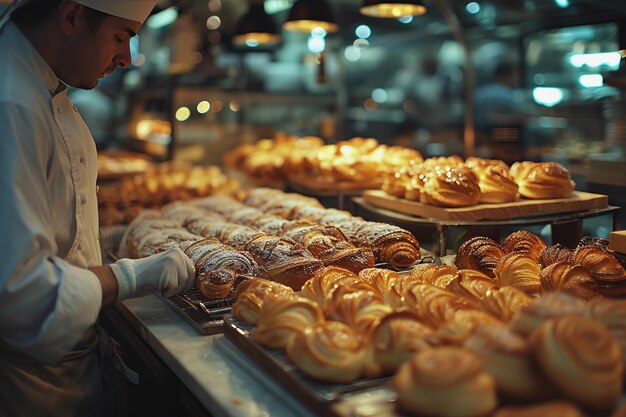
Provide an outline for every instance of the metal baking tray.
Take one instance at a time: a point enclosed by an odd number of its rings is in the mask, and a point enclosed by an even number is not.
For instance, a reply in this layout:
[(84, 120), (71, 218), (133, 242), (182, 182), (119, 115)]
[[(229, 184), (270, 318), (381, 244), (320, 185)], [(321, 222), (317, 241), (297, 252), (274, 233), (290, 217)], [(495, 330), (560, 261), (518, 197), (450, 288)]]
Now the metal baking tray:
[[(388, 377), (373, 379), (361, 379), (350, 384), (329, 384), (313, 380), (302, 373), (287, 359), (286, 353), (282, 350), (272, 350), (265, 348), (253, 341), (250, 332), (254, 326), (241, 321), (231, 315), (225, 315), (224, 320), (224, 336), (251, 360), (282, 386), (299, 401), (319, 415), (340, 417), (368, 415), (361, 412), (357, 415), (354, 408), (363, 407), (366, 396), (376, 399), (367, 403), (370, 409), (391, 410), (392, 414), (383, 414), (391, 416), (397, 415), (391, 402), (395, 400), (395, 396), (387, 386), (392, 377)], [(355, 403), (356, 398), (361, 399)]]
[(168, 298), (165, 298), (166, 303), (176, 312), (180, 315), (195, 329), (201, 334), (205, 335), (222, 333), (224, 328), (224, 315), (230, 313), (234, 298), (208, 299), (195, 287)]

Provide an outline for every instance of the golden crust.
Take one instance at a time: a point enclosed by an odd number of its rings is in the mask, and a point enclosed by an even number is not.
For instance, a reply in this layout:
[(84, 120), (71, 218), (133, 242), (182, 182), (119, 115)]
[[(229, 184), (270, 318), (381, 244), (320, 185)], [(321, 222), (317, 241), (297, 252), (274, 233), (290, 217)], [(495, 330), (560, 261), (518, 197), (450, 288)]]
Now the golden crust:
[(471, 269), (479, 271), (490, 277), (494, 277), (493, 270), (501, 257), (505, 255), (503, 248), (497, 242), (490, 238), (481, 236), (477, 236), (465, 241), (459, 248), (455, 260), (455, 265), (461, 269)]
[(540, 254), (547, 245), (539, 236), (525, 230), (518, 230), (508, 235), (503, 242), (502, 246), (505, 252), (508, 253), (515, 252), (528, 254), (535, 262), (540, 263)]
[(537, 163), (525, 161), (523, 162), (517, 162), (512, 165), (510, 171), (519, 186), (519, 194), (525, 198), (534, 199), (541, 199), (564, 198), (569, 197), (575, 188), (575, 184), (571, 179), (570, 173), (566, 168), (559, 164), (554, 162), (543, 162)]
[(511, 252), (500, 259), (493, 271), (495, 276), (495, 279), (499, 286), (503, 287), (508, 286), (512, 286), (532, 295), (537, 294), (540, 284), (540, 265), (535, 261), (526, 253)]
[(543, 269), (540, 275), (541, 285), (539, 293), (561, 291), (576, 297), (588, 300), (598, 296), (598, 285), (586, 268), (579, 265), (575, 265), (565, 262), (556, 262)]

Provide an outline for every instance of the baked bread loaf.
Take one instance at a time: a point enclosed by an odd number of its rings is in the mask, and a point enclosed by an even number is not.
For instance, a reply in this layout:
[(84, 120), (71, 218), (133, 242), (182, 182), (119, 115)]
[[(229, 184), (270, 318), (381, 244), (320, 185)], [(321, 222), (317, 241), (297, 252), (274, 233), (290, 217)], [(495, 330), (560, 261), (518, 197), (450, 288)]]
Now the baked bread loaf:
[(258, 316), (266, 298), (272, 297), (281, 298), (291, 298), (295, 296), (294, 292), (291, 288), (279, 283), (259, 278), (247, 280), (238, 286), (235, 291), (236, 302), (232, 306), (232, 314), (238, 319), (250, 324), (256, 324)]
[(540, 265), (530, 257), (528, 253), (518, 252), (511, 252), (500, 259), (493, 271), (495, 276), (495, 280), (500, 287), (513, 286), (531, 295), (537, 294), (540, 286)]
[(373, 330), (368, 340), (367, 347), (367, 358), (365, 369), (365, 376), (373, 378), (394, 373), (400, 364), (407, 360), (414, 353), (432, 347), (435, 342), (433, 330), (419, 321), (416, 315), (406, 312), (395, 312), (384, 316)]
[(284, 349), (291, 340), (297, 333), (323, 320), (323, 315), (319, 306), (306, 298), (296, 297), (269, 297), (265, 299), (258, 316), (257, 324), (252, 333), (253, 340), (262, 345), (271, 349)]
[(623, 357), (620, 347), (607, 329), (597, 321), (577, 316), (565, 316), (545, 322), (530, 335), (529, 344), (538, 363), (543, 371), (564, 396), (589, 409), (601, 411), (613, 408), (622, 393), (623, 367)]
[(483, 360), (471, 351), (453, 347), (438, 347), (424, 350), (415, 354), (407, 361), (400, 366), (390, 385), (397, 394), (397, 399), (400, 409), (414, 415), (422, 415), (442, 417), (476, 417), (487, 416), (496, 408), (497, 402), (494, 379), (484, 371)]
[(286, 347), (287, 356), (298, 369), (310, 377), (317, 380), (330, 383), (349, 383), (354, 381), (362, 375), (366, 356), (364, 337), (344, 323), (333, 321), (322, 321), (298, 333)]
[(587, 300), (598, 296), (597, 284), (590, 274), (587, 269), (579, 265), (573, 265), (569, 263), (560, 261), (552, 264), (542, 270), (540, 274), (541, 286), (539, 289), (539, 293), (560, 291), (582, 299)]
[(487, 237), (477, 236), (465, 241), (459, 248), (455, 260), (455, 265), (460, 269), (471, 269), (479, 271), (490, 277), (494, 277), (493, 271), (499, 259), (505, 255), (504, 251), (498, 243), (492, 239)]
[(520, 406), (511, 405), (500, 408), (494, 413), (493, 417), (584, 417), (584, 415), (573, 403), (563, 400), (556, 400), (539, 404)]
[(525, 230), (518, 230), (508, 235), (503, 242), (502, 246), (506, 253), (510, 253), (514, 252), (519, 253), (525, 253), (538, 264), (540, 261), (540, 254), (548, 245), (538, 236)]
[(500, 288), (496, 287), (489, 289), (482, 297), (478, 305), (479, 309), (488, 313), (505, 322), (509, 322), (515, 314), (530, 303), (534, 299), (529, 295), (513, 286), (506, 286)]
[(541, 199), (564, 198), (569, 197), (575, 188), (575, 184), (572, 180), (569, 171), (559, 163), (551, 162), (527, 163), (528, 161), (517, 162), (512, 165), (510, 172), (519, 186), (519, 194), (525, 198), (534, 199)]
[(494, 378), (499, 395), (507, 401), (522, 402), (532, 402), (549, 399), (556, 396), (556, 391), (552, 385), (541, 372), (535, 363), (527, 343), (524, 339), (512, 332), (508, 327), (479, 324), (471, 335), (465, 339), (463, 346), (477, 354), (483, 359), (486, 372)]
[(584, 301), (563, 293), (547, 293), (538, 298), (534, 299), (527, 305), (513, 315), (510, 324), (512, 330), (522, 335), (527, 335), (546, 321), (550, 319), (569, 315), (588, 316), (588, 310)]

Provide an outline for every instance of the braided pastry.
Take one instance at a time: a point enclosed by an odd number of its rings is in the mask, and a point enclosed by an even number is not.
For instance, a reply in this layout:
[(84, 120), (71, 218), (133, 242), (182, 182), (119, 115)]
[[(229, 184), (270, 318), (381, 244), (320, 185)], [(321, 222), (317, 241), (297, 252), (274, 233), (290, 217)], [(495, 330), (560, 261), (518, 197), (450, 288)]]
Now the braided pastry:
[(572, 180), (569, 171), (559, 163), (551, 162), (544, 162), (536, 163), (526, 161), (522, 162), (517, 162), (512, 165), (510, 172), (519, 186), (519, 194), (526, 198), (535, 199), (565, 198), (570, 196), (575, 187), (575, 183)]
[(479, 271), (490, 277), (494, 277), (493, 270), (499, 259), (506, 254), (501, 246), (495, 241), (487, 237), (476, 236), (466, 241), (459, 247), (455, 260), (455, 265), (460, 269), (471, 269)]
[(494, 280), (481, 272), (469, 269), (459, 269), (452, 280), (450, 281), (445, 289), (464, 298), (472, 304), (478, 304), (480, 300), (488, 290), (498, 287), (497, 286)]
[(511, 252), (500, 259), (493, 271), (498, 285), (502, 287), (507, 286), (513, 286), (531, 295), (537, 293), (540, 285), (540, 266), (526, 253)]
[(488, 416), (495, 408), (497, 403), (494, 379), (484, 371), (482, 359), (472, 352), (464, 349), (452, 347), (438, 347), (424, 350), (413, 355), (410, 359), (400, 366), (390, 385), (397, 394), (397, 400), (401, 410), (417, 415), (422, 415), (442, 417), (473, 417)]
[(539, 290), (540, 293), (547, 292), (561, 291), (576, 297), (588, 300), (598, 296), (597, 286), (596, 282), (589, 273), (587, 269), (579, 265), (573, 265), (566, 262), (556, 262), (541, 270), (540, 276), (541, 286)]
[(361, 335), (344, 323), (333, 321), (323, 321), (305, 329), (297, 334), (286, 347), (287, 356), (296, 367), (305, 374), (317, 380), (332, 383), (350, 383), (359, 378), (363, 371), (366, 358), (365, 343)]
[(584, 417), (584, 414), (572, 403), (562, 400), (556, 400), (554, 401), (539, 404), (535, 404), (524, 406), (508, 406), (498, 409), (492, 417)]
[(539, 236), (525, 230), (518, 230), (508, 235), (503, 242), (503, 248), (506, 253), (510, 253), (514, 252), (521, 253), (525, 253), (529, 255), (531, 259), (538, 263), (540, 262), (540, 254), (547, 245)]
[(626, 272), (623, 267), (613, 255), (597, 247), (587, 246), (589, 247), (578, 247), (574, 252), (572, 256), (572, 262), (581, 265), (586, 268), (594, 279), (601, 283), (614, 283), (626, 280)]
[(524, 292), (512, 286), (507, 286), (499, 288), (495, 287), (488, 290), (482, 297), (478, 306), (482, 310), (505, 322), (509, 322), (515, 313), (516, 313), (531, 302), (533, 298)]
[(370, 335), (367, 346), (368, 358), (365, 371), (366, 377), (377, 377), (394, 373), (398, 366), (409, 358), (414, 353), (433, 346), (434, 340), (434, 331), (426, 325), (422, 324), (414, 314), (405, 311), (392, 313), (382, 318)]
[(528, 335), (536, 328), (540, 326), (544, 321), (568, 315), (576, 315), (585, 316), (588, 314), (586, 305), (584, 301), (578, 298), (573, 297), (563, 293), (547, 293), (538, 298), (534, 299), (527, 305), (513, 315), (510, 324), (512, 330), (522, 335)]
[(609, 331), (597, 321), (577, 316), (564, 316), (544, 323), (530, 335), (529, 344), (539, 365), (548, 377), (566, 397), (586, 407), (596, 410), (606, 410), (612, 408), (622, 393), (623, 361), (621, 349)]
[(279, 283), (259, 278), (247, 280), (238, 286), (235, 291), (236, 302), (232, 306), (232, 314), (238, 319), (251, 324), (256, 324), (258, 317), (260, 311), (266, 298), (270, 297), (283, 298), (291, 298), (296, 295), (291, 288)]
[(527, 342), (522, 338), (511, 331), (507, 327), (479, 324), (471, 335), (464, 341), (463, 346), (477, 354), (484, 360), (485, 370), (494, 378), (498, 392), (504, 398), (511, 401), (535, 401), (548, 399), (555, 396), (555, 389), (541, 373), (533, 361)]
[(252, 333), (252, 338), (258, 343), (271, 349), (283, 349), (297, 333), (323, 320), (323, 315), (319, 306), (311, 301), (301, 297), (284, 297), (282, 298), (270, 297), (265, 299), (263, 306), (258, 314), (257, 324)]
[(573, 253), (573, 250), (564, 246), (560, 244), (556, 244), (554, 245), (546, 246), (540, 253), (539, 258), (539, 262), (542, 266), (544, 268), (554, 263), (562, 261), (565, 262), (569, 262)]

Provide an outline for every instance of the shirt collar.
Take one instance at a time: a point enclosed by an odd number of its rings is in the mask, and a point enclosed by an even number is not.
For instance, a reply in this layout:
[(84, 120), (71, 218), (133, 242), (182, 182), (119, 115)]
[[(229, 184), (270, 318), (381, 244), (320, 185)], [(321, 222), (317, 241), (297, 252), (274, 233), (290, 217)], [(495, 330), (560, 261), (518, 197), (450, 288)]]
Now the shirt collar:
[(61, 82), (53, 70), (25, 36), (12, 21), (8, 21), (2, 29), (4, 36), (8, 36), (10, 41), (14, 46), (15, 51), (19, 51), (18, 56), (22, 57), (32, 70), (35, 76), (41, 80), (52, 97), (65, 89), (65, 84)]

